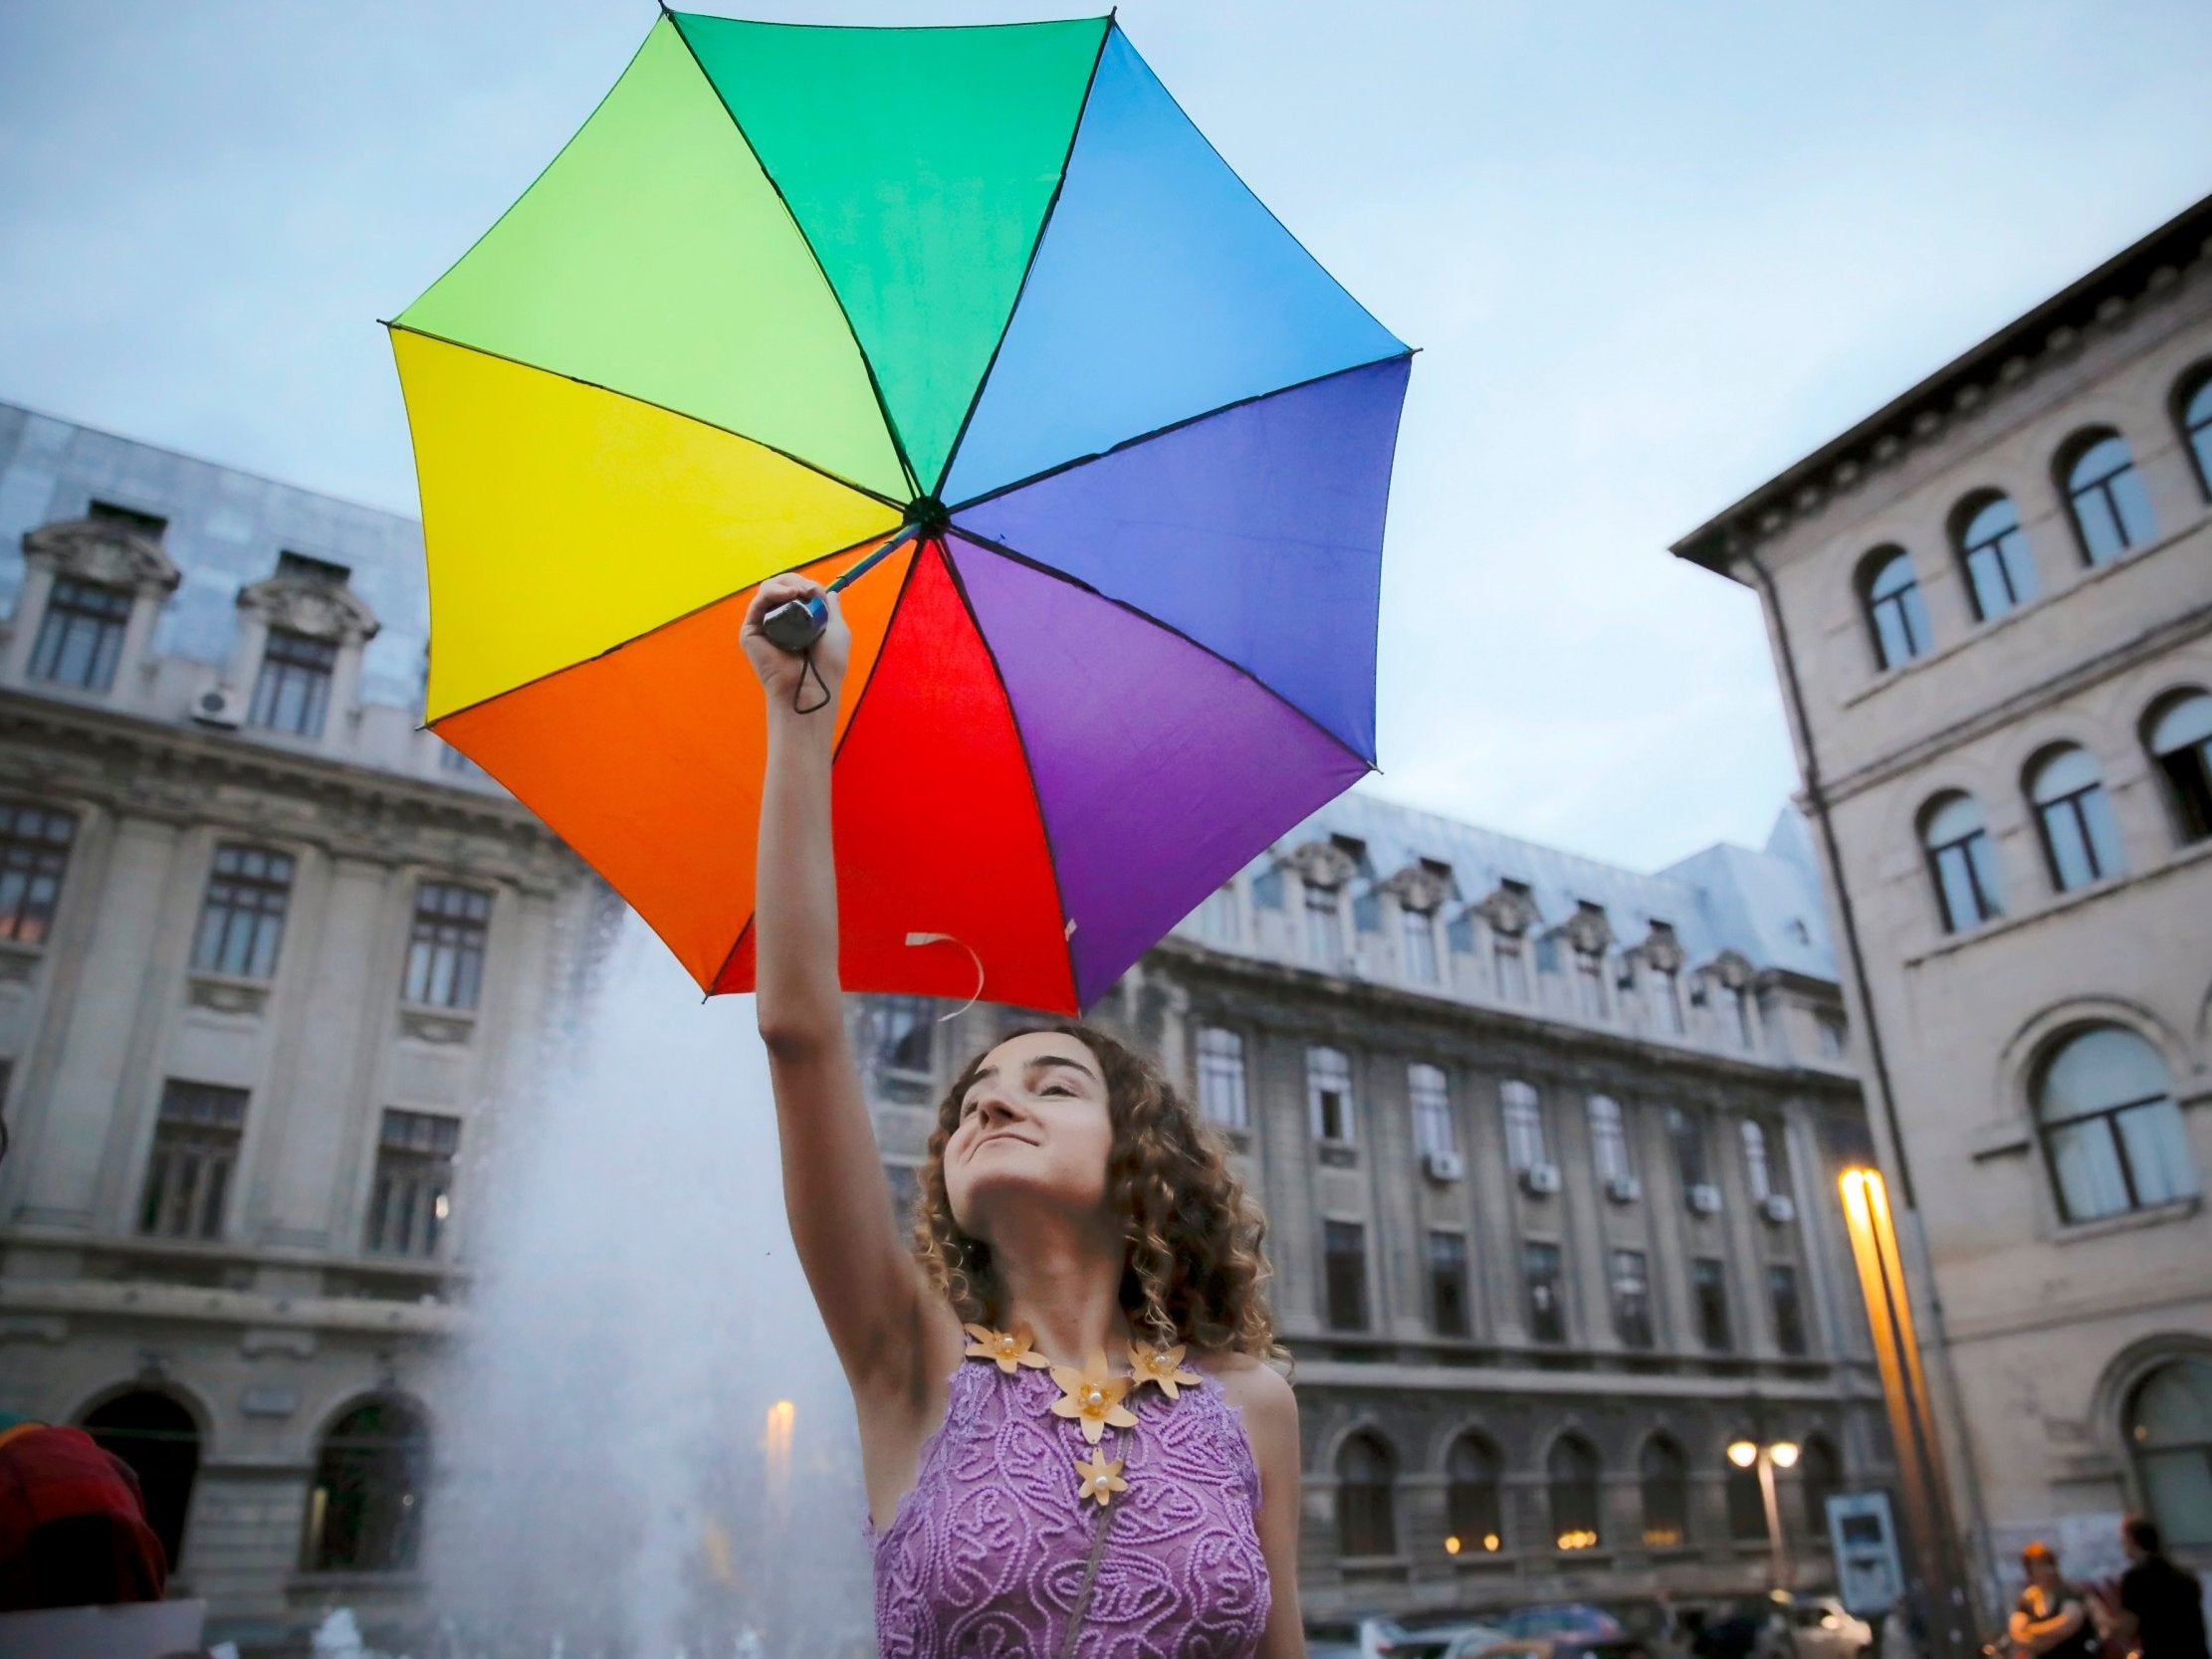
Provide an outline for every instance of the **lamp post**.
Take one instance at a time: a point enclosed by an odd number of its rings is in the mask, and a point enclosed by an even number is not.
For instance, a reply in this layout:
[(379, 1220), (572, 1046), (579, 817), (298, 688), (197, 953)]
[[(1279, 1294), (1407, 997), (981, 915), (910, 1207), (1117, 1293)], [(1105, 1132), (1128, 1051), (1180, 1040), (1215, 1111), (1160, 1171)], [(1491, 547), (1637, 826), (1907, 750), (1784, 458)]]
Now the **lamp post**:
[(1790, 1441), (1762, 1442), (1743, 1437), (1727, 1446), (1727, 1456), (1737, 1467), (1757, 1470), (1768, 1534), (1770, 1590), (1787, 1591), (1795, 1578), (1781, 1518), (1774, 1470), (1791, 1468), (1798, 1462), (1800, 1446)]

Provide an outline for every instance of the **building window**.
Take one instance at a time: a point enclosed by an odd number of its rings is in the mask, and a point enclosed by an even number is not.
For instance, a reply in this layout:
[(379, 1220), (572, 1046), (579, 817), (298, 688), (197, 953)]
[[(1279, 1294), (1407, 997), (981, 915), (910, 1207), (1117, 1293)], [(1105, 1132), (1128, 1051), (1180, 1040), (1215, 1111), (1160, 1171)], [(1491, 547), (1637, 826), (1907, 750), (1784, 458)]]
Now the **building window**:
[(1408, 909), (1401, 912), (1401, 924), (1406, 975), (1410, 982), (1420, 984), (1435, 984), (1439, 977), (1435, 919), (1431, 913)]
[(1467, 1248), (1464, 1234), (1437, 1229), (1428, 1234), (1432, 1316), (1435, 1333), (1441, 1338), (1466, 1338), (1469, 1334)]
[(2186, 691), (2154, 704), (2144, 726), (2146, 745), (2164, 781), (2168, 804), (2180, 841), (2186, 844), (2212, 837), (2212, 696), (2200, 691)]
[(881, 995), (869, 998), (865, 1019), (868, 1047), (876, 1071), (926, 1077), (932, 1074), (935, 1027), (930, 998), (910, 995)]
[(303, 1568), (317, 1572), (385, 1572), (410, 1570), (416, 1563), (429, 1485), (429, 1435), (414, 1408), (394, 1398), (365, 1401), (340, 1418), (322, 1442), (309, 1511)]
[(111, 688), (133, 602), (128, 591), (66, 577), (57, 577), (52, 584), (27, 672), (33, 680), (103, 693)]
[(1651, 967), (1644, 982), (1649, 987), (1648, 995), (1656, 1011), (1656, 1025), (1663, 1034), (1679, 1037), (1685, 1034), (1685, 1024), (1680, 998), (1678, 969)]
[(1506, 1001), (1525, 1004), (1533, 998), (1525, 940), (1518, 935), (1495, 933), (1493, 937), (1493, 961), (1499, 997)]
[(1585, 1019), (1602, 1022), (1609, 1016), (1609, 1004), (1605, 980), (1606, 960), (1603, 953), (1578, 950), (1574, 952), (1575, 977), (1578, 1010)]
[(1547, 1462), (1549, 1504), (1556, 1548), (1564, 1552), (1597, 1548), (1602, 1541), (1601, 1466), (1596, 1449), (1578, 1435), (1566, 1433), (1553, 1443)]
[(2193, 388), (2179, 403), (2179, 417), (2185, 443), (2192, 458), (2200, 488), (2208, 500), (2212, 502), (2212, 369), (2200, 372)]
[(1688, 1494), (1686, 1457), (1677, 1443), (1661, 1433), (1647, 1440), (1640, 1456), (1640, 1482), (1643, 1517), (1643, 1544), (1652, 1550), (1680, 1548), (1688, 1539)]
[(1523, 1261), (1527, 1295), (1530, 1336), (1534, 1342), (1549, 1345), (1562, 1344), (1567, 1340), (1562, 1275), (1562, 1251), (1556, 1243), (1530, 1240), (1523, 1243)]
[(1336, 1497), (1339, 1553), (1346, 1557), (1387, 1556), (1397, 1553), (1393, 1496), (1396, 1460), (1388, 1444), (1372, 1433), (1360, 1432), (1349, 1437), (1338, 1452)]
[(1976, 620), (1985, 622), (2002, 615), (2034, 596), (2036, 588), (2031, 556), (2015, 508), (2008, 497), (1998, 495), (1980, 499), (1956, 533), (1960, 557), (1967, 575), (1969, 592)]
[(492, 898), (490, 893), (450, 883), (425, 881), (418, 885), (403, 989), (404, 1000), (415, 1004), (470, 1010), (478, 1006)]
[(1724, 984), (1720, 986), (1722, 1004), (1727, 1013), (1730, 1037), (1736, 1047), (1746, 1052), (1756, 1051), (1757, 1045), (1757, 1017), (1754, 993), (1748, 984)]
[(1791, 1264), (1772, 1264), (1765, 1270), (1778, 1348), (1784, 1355), (1798, 1356), (1806, 1354), (1808, 1348), (1797, 1270)]
[(375, 1253), (424, 1258), (435, 1258), (446, 1222), (450, 1219), (454, 1167), (461, 1123), (452, 1117), (387, 1109), (383, 1114), (366, 1229), (366, 1249)]
[(1330, 970), (1340, 969), (1346, 961), (1341, 895), (1337, 889), (1308, 884), (1305, 889), (1305, 911), (1309, 959), (1317, 965)]
[(1242, 1131), (1249, 1128), (1244, 1049), (1240, 1034), (1218, 1027), (1203, 1027), (1199, 1033), (1198, 1056), (1199, 1096), (1202, 1116), (1228, 1129)]
[(1828, 1534), (1828, 1500), (1842, 1489), (1843, 1479), (1840, 1458), (1830, 1443), (1824, 1436), (1812, 1435), (1802, 1443), (1797, 1471), (1807, 1535), (1815, 1539), (1825, 1539)]
[(1823, 1012), (1815, 1017), (1820, 1051), (1824, 1058), (1841, 1059), (1845, 1057), (1848, 1047), (1848, 1028), (1843, 1016)]
[(1732, 1347), (1724, 1264), (1719, 1258), (1696, 1258), (1692, 1263), (1692, 1291), (1701, 1345), (1707, 1351), (1725, 1352)]
[(1452, 1119), (1447, 1079), (1439, 1067), (1416, 1062), (1408, 1068), (1408, 1080), (1416, 1149), (1419, 1154), (1448, 1156), (1456, 1152), (1456, 1141)]
[(1710, 1184), (1703, 1122), (1701, 1117), (1679, 1108), (1670, 1108), (1665, 1112), (1668, 1135), (1674, 1150), (1679, 1178), (1685, 1192)]
[(2057, 890), (2064, 893), (2117, 873), (2124, 867), (2118, 829), (2096, 762), (2084, 748), (2070, 745), (2049, 752), (2031, 767), (2028, 788), (2038, 819), (2051, 877)]
[(216, 850), (193, 948), (192, 965), (195, 970), (266, 979), (274, 973), (283, 937), (294, 871), (294, 859), (283, 853), (254, 847), (224, 846)]
[(2118, 433), (2106, 430), (2078, 437), (2069, 448), (2075, 458), (2064, 468), (2064, 483), (2085, 558), (2092, 566), (2106, 562), (2123, 550), (2152, 539), (2154, 525), (2148, 497), (2133, 466), (2128, 444)]
[(160, 1102), (139, 1209), (138, 1230), (147, 1235), (193, 1239), (216, 1239), (222, 1236), (227, 1194), (238, 1156), (248, 1101), (247, 1091), (169, 1079)]
[(1924, 813), (1922, 837), (1946, 932), (1957, 933), (2002, 916), (2003, 908), (1995, 851), (1977, 802), (1967, 793), (1953, 793), (1938, 797)]
[(1741, 1467), (1729, 1462), (1724, 1475), (1724, 1495), (1729, 1538), (1736, 1543), (1766, 1542), (1768, 1536), (1764, 1497), (1756, 1466)]
[(2152, 1371), (2135, 1390), (2126, 1414), (2125, 1434), (2147, 1510), (2160, 1528), (2168, 1547), (2199, 1548), (2212, 1545), (2212, 1364), (2194, 1357), (2172, 1360)]
[(2078, 1223), (2176, 1201), (2198, 1189), (2189, 1144), (2161, 1057), (2145, 1039), (2117, 1025), (2097, 1025), (2079, 1029), (2062, 1041), (2043, 1066), (2035, 1088), (2036, 1115), (2064, 1219)]
[(1507, 1080), (1500, 1087), (1500, 1103), (1509, 1166), (1516, 1173), (1524, 1172), (1536, 1165), (1548, 1162), (1540, 1105), (1536, 1090), (1521, 1080)]
[(1327, 1321), (1331, 1329), (1341, 1331), (1365, 1331), (1368, 1325), (1366, 1286), (1365, 1228), (1361, 1223), (1331, 1220), (1324, 1223), (1324, 1254)]
[(1324, 1046), (1307, 1049), (1307, 1075), (1310, 1129), (1315, 1141), (1350, 1144), (1357, 1139), (1349, 1059), (1342, 1051)]
[(48, 936), (70, 855), (76, 823), (71, 814), (30, 805), (0, 803), (0, 937), (27, 944), (42, 944)]
[(1609, 1187), (1632, 1179), (1635, 1174), (1621, 1107), (1618, 1102), (1607, 1096), (1598, 1095), (1590, 1097), (1588, 1109), (1596, 1171), (1600, 1181)]
[(192, 1490), (196, 1481), (201, 1451), (198, 1424), (188, 1409), (170, 1394), (147, 1388), (136, 1388), (105, 1401), (84, 1416), (80, 1425), (105, 1450), (128, 1465), (138, 1484), (146, 1520), (171, 1563), (180, 1560)]
[(1909, 556), (1902, 548), (1888, 547), (1871, 553), (1861, 566), (1861, 595), (1880, 669), (1893, 669), (1927, 652), (1932, 642), (1932, 633)]
[(1210, 895), (1200, 909), (1198, 930), (1201, 937), (1212, 943), (1229, 945), (1237, 943), (1242, 935), (1237, 892), (1233, 884), (1224, 884)]
[(1616, 1334), (1621, 1344), (1630, 1348), (1651, 1348), (1655, 1342), (1647, 1256), (1642, 1250), (1616, 1248), (1611, 1253), (1613, 1314)]
[(1451, 1444), (1445, 1460), (1447, 1526), (1451, 1537), (1460, 1541), (1460, 1553), (1496, 1554), (1503, 1548), (1502, 1459), (1492, 1442), (1476, 1432), (1461, 1433)]
[(322, 736), (337, 649), (333, 642), (274, 628), (269, 633), (248, 716), (249, 726), (312, 737)]
[(1744, 1153), (1748, 1185), (1754, 1202), (1763, 1203), (1776, 1191), (1769, 1162), (1766, 1127), (1755, 1119), (1746, 1118), (1739, 1123)]

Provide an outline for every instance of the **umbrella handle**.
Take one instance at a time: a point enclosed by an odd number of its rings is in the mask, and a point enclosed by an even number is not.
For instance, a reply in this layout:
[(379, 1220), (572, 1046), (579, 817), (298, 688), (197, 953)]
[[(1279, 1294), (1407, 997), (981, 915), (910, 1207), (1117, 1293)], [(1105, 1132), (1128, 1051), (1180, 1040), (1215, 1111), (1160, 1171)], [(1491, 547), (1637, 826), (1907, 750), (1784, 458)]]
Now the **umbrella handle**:
[[(788, 654), (801, 655), (810, 649), (827, 627), (827, 606), (820, 596), (808, 596), (787, 601), (769, 612), (762, 620), (762, 631), (770, 641)], [(838, 592), (921, 531), (921, 524), (907, 523), (897, 533), (828, 583), (826, 592)]]

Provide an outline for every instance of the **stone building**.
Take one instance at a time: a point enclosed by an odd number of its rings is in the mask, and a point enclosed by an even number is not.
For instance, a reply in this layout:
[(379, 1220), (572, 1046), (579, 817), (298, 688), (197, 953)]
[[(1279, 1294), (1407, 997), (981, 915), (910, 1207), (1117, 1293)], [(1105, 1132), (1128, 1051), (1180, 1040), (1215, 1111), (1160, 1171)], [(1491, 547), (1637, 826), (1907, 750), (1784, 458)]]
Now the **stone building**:
[[(1823, 1519), (1828, 1492), (1884, 1483), (1889, 1453), (1834, 1180), (1868, 1145), (1818, 895), (1799, 820), (1786, 814), (1766, 852), (1718, 846), (1655, 876), (1634, 873), (1353, 794), (1326, 807), (1220, 891), (1113, 990), (1095, 1015), (1152, 1048), (1230, 1138), (1269, 1217), (1275, 1315), (1295, 1362), (1307, 1456), (1300, 1587), (1310, 1614), (1472, 1610), (1566, 1597), (1720, 1597), (1766, 1587), (1769, 1539), (1756, 1475), (1733, 1468), (1723, 1448), (1745, 1434), (1803, 1446), (1779, 1494), (1797, 1583), (1834, 1583)], [(951, 1071), (1024, 1016), (980, 1007), (939, 1028), (919, 999), (871, 998), (865, 1046), (885, 1151), (906, 1183)]]
[(417, 1394), (430, 1348), (453, 1329), (492, 1108), (533, 1037), (559, 1015), (607, 901), (577, 860), (488, 779), (418, 726), (426, 631), (416, 524), (0, 404), (0, 1092), (10, 1143), (0, 1167), (0, 1408), (90, 1427), (137, 1468), (181, 1589), (208, 1597), (230, 1634), (275, 1634), (334, 1597), (371, 1610), (407, 1598), (433, 1425)]
[(2212, 1561), (2212, 1222), (2201, 1197), (2212, 1154), (2212, 198), (2207, 198), (1965, 353), (1686, 536), (1673, 551), (1759, 591), (1787, 701), (1884, 1161), (1915, 1252), (1922, 1343), (1960, 1526), (1990, 1589), (2016, 1582), (2016, 1547), (2039, 1533), (2071, 1547), (2078, 1572), (2111, 1568), (2117, 1511), (2147, 1508), (2181, 1556)]

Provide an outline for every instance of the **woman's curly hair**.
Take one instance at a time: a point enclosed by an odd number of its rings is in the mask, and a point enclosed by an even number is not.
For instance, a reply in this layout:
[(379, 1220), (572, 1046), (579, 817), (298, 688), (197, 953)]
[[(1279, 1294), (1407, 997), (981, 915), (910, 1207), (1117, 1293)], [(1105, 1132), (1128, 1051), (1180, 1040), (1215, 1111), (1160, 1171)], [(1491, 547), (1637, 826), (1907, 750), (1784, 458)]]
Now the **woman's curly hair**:
[[(1226, 1146), (1216, 1132), (1204, 1125), (1152, 1062), (1119, 1040), (1084, 1023), (1044, 1023), (1010, 1035), (1055, 1032), (1085, 1044), (1103, 1066), (1112, 1134), (1107, 1172), (1108, 1204), (1124, 1217), (1126, 1249), (1119, 1301), (1133, 1331), (1164, 1343), (1187, 1343), (1202, 1352), (1237, 1352), (1264, 1358), (1280, 1356), (1264, 1289), (1270, 1275), (1262, 1249), (1266, 1222), (1230, 1168)], [(944, 1173), (944, 1151), (987, 1051), (971, 1060), (941, 1102), (920, 1178), (915, 1210), (915, 1249), (928, 1277), (964, 1322), (996, 1326), (1003, 1314), (990, 1244), (963, 1231), (952, 1214)]]

